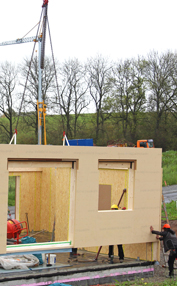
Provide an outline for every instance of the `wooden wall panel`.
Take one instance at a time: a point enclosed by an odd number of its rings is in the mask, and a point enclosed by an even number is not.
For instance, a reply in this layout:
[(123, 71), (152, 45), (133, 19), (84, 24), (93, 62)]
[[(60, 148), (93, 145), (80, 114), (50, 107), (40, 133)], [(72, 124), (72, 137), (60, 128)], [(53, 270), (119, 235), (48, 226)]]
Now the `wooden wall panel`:
[(40, 231), (41, 229), (41, 207), (42, 203), (41, 198), (41, 190), (42, 192), (41, 186), (42, 176), (42, 172), (35, 172), (35, 192), (34, 209), (34, 231)]
[(69, 220), (69, 214), (70, 194), (70, 188), (71, 168), (63, 168), (57, 170), (57, 177), (56, 198), (56, 203), (55, 207), (56, 211), (56, 216), (57, 220), (56, 221), (55, 236), (55, 240), (58, 241), (64, 241), (68, 240)]
[(4, 150), (3, 152), (0, 148), (1, 157), (0, 164), (0, 178), (1, 182), (0, 195), (0, 209), (1, 213), (0, 228), (0, 253), (6, 253), (6, 244), (7, 226), (7, 222), (8, 204), (8, 177), (7, 164), (7, 158), (4, 157)]
[(152, 251), (153, 253), (152, 243), (142, 243), (138, 244), (130, 244), (124, 245), (124, 251), (125, 257), (133, 258), (137, 258), (141, 260), (147, 260), (151, 261), (153, 256)]
[(51, 191), (52, 193), (51, 186), (51, 172), (50, 168), (44, 168), (42, 173), (41, 192), (41, 224), (40, 228), (49, 231), (51, 231)]
[[(123, 245), (124, 255), (125, 257), (130, 258), (134, 258), (142, 260), (146, 260), (150, 261), (154, 260), (153, 253), (153, 247), (152, 243), (142, 243), (138, 244), (127, 244)], [(100, 247), (90, 247), (86, 248), (83, 248), (88, 251), (95, 252), (95, 257), (97, 253), (99, 248)], [(108, 254), (109, 252), (109, 246), (103, 246), (100, 253), (109, 255)], [(118, 249), (117, 245), (114, 245), (114, 255), (117, 256), (118, 256)]]
[[(0, 241), (2, 245), (1, 249), (3, 252), (5, 239), (5, 226), (7, 217), (8, 177), (8, 167), (9, 163), (14, 162), (12, 168), (20, 168), (19, 163), (24, 162), (26, 166), (31, 166), (35, 168), (39, 168), (44, 167), (41, 162), (45, 165), (45, 161), (49, 163), (49, 168), (51, 168), (50, 163), (60, 162), (65, 161), (77, 161), (78, 163), (75, 202), (74, 225), (72, 247), (93, 247), (101, 245), (105, 246), (109, 244), (115, 245), (116, 244), (155, 243), (157, 239), (149, 232), (149, 225), (153, 224), (154, 228), (159, 231), (160, 227), (162, 180), (162, 172), (161, 168), (162, 154), (162, 150), (156, 148), (152, 149), (128, 148), (87, 147), (61, 146), (43, 146), (9, 145), (1, 144), (0, 152), (1, 152), (0, 172), (1, 182), (1, 191), (0, 189), (2, 219), (0, 231)], [(132, 180), (132, 186), (131, 197), (133, 197), (131, 207), (126, 211), (98, 211), (98, 188), (99, 184), (112, 184), (112, 182), (99, 181), (100, 172), (98, 168), (99, 162), (117, 162), (115, 161), (133, 163), (137, 166), (134, 172), (134, 183)], [(51, 198), (48, 196), (49, 188), (44, 196), (42, 191), (46, 188), (42, 185), (41, 190), (42, 201)], [(122, 179), (118, 182), (122, 182), (121, 191), (126, 185), (126, 179), (122, 174)], [(117, 203), (118, 192), (113, 199), (112, 203)], [(31, 196), (35, 200), (35, 194), (33, 189)], [(48, 212), (46, 219), (51, 215)], [(24, 187), (29, 181), (28, 179)], [(28, 199), (28, 196), (23, 199)]]
[[(28, 215), (29, 227), (30, 231), (35, 230), (33, 231), (37, 230), (36, 227), (36, 222), (38, 225), (38, 219), (36, 219), (37, 216), (40, 212), (40, 190), (38, 186), (38, 182), (40, 182), (41, 174), (42, 173), (29, 172), (31, 173), (23, 173), (23, 174), (20, 178), (20, 194), (19, 215), (19, 220), (22, 221), (26, 221), (27, 219), (26, 213)], [(39, 215), (38, 218), (40, 217)]]

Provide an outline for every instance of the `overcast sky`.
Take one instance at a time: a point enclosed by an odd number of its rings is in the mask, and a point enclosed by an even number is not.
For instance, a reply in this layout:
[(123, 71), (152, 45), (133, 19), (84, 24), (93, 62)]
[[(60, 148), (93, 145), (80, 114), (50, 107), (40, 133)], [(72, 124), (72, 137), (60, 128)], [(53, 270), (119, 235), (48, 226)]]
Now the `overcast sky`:
[[(146, 56), (152, 50), (163, 52), (170, 50), (174, 53), (177, 49), (177, 0), (171, 0), (111, 0), (49, 0), (48, 9), (48, 16), (55, 58), (62, 61), (72, 58), (77, 58), (82, 61), (100, 54), (113, 60), (135, 57), (142, 55)], [(14, 40), (22, 37), (32, 29), (39, 21), (42, 9), (43, 0), (1, 0), (0, 17), (0, 42)], [(30, 58), (33, 47), (33, 43), (7, 46), (0, 46), (0, 58), (1, 62), (6, 60), (15, 63), (20, 63), (26, 57)], [(50, 46), (47, 44), (46, 51), (46, 55), (51, 56)], [(36, 35), (36, 29), (26, 36), (28, 37)]]

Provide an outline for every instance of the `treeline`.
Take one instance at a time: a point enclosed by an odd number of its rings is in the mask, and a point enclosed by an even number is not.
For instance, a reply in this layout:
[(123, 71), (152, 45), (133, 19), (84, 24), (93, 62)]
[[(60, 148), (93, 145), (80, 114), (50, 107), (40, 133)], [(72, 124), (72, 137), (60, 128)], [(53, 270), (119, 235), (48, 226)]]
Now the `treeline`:
[[(176, 122), (177, 114), (177, 54), (168, 51), (162, 54), (155, 52), (151, 52), (145, 57), (139, 57), (135, 59), (119, 60), (115, 62), (111, 62), (101, 56), (88, 59), (86, 63), (82, 63), (77, 59), (71, 59), (62, 63), (55, 62), (56, 70), (50, 57), (45, 59), (45, 67), (42, 76), (42, 97), (47, 106), (46, 127), (47, 125), (47, 144), (62, 144), (62, 135), (64, 130), (69, 139), (80, 138), (93, 138), (96, 145), (106, 146), (108, 140), (121, 139), (135, 144), (137, 139), (154, 138), (155, 146), (161, 148), (165, 151), (170, 149), (177, 150), (177, 126)], [(9, 143), (15, 128), (18, 130), (18, 144), (37, 144), (38, 120), (36, 105), (38, 98), (38, 61), (35, 57), (32, 62), (26, 59), (17, 67), (7, 62), (0, 64), (0, 143)]]

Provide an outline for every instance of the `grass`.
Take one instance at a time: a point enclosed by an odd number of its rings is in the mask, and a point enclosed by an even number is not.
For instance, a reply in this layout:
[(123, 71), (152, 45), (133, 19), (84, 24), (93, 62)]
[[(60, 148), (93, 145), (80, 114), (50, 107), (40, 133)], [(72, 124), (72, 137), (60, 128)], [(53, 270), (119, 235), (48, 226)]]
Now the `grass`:
[(15, 178), (14, 176), (10, 176), (9, 179), (8, 195), (8, 206), (15, 206)]
[[(176, 201), (172, 201), (172, 202), (166, 204), (166, 208), (168, 216), (168, 219), (171, 220), (177, 220), (177, 214)], [(162, 207), (162, 220), (166, 220), (165, 215), (165, 213), (163, 209), (163, 204)]]
[[(167, 151), (162, 154), (162, 160), (163, 176), (162, 186), (169, 185), (173, 185), (177, 184), (177, 151), (170, 150), (172, 151)], [(177, 215), (176, 202), (174, 201), (171, 202), (166, 204), (166, 208), (169, 220), (175, 220), (177, 219)], [(162, 220), (166, 220), (165, 215), (165, 213), (162, 205)]]
[(13, 191), (9, 193), (8, 198), (8, 206), (15, 206), (15, 191)]
[(162, 185), (165, 186), (165, 181), (166, 183), (166, 185), (173, 185), (177, 184), (177, 151), (174, 151), (170, 150), (172, 151), (167, 151), (162, 154), (162, 162), (163, 174), (163, 178)]
[(111, 284), (111, 286), (120, 286), (118, 285), (125, 286), (138, 286), (142, 285), (147, 286), (171, 286), (169, 285), (173, 286), (177, 285), (177, 281), (172, 279), (167, 279), (162, 282), (145, 282), (144, 278), (140, 279), (139, 279), (132, 281), (128, 281), (120, 282), (116, 281), (115, 284)]

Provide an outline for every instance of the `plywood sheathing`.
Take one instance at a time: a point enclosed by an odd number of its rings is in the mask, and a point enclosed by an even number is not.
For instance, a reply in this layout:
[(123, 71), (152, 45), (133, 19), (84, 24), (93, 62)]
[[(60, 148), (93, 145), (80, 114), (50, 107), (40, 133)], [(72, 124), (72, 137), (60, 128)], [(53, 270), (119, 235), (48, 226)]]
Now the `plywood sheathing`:
[(120, 198), (122, 194), (123, 189), (126, 188), (127, 190), (123, 197), (119, 207), (121, 209), (124, 207), (128, 208), (127, 207), (127, 202), (128, 184), (128, 170), (112, 170), (100, 169), (99, 172), (99, 184), (107, 184), (112, 186), (111, 191), (111, 204), (109, 207), (109, 211), (110, 209), (112, 204), (118, 204)]
[(71, 168), (61, 168), (56, 171), (57, 173), (57, 181), (56, 192), (55, 209), (56, 219), (55, 236), (55, 240), (58, 241), (67, 241), (68, 239), (69, 218), (69, 214), (70, 196)]
[(21, 173), (18, 167), (19, 172), (11, 173), (9, 174), (15, 176), (20, 176), (20, 190), (19, 217), (20, 221), (27, 221), (26, 212), (28, 215), (29, 227), (30, 231), (34, 230), (35, 231), (45, 230), (51, 232), (53, 231), (54, 217), (55, 219), (55, 241), (66, 241), (68, 238), (69, 210), (70, 196), (70, 185), (71, 167), (71, 163), (67, 163), (68, 167), (67, 168), (65, 162), (63, 169), (61, 164), (60, 168), (41, 168), (41, 171), (31, 172), (22, 172), (22, 165), (21, 168)]
[[(7, 201), (7, 192), (6, 190), (8, 178), (7, 165), (8, 158), (15, 159), (47, 159), (58, 159), (75, 161), (78, 160), (77, 181), (75, 193), (74, 228), (72, 236), (73, 238), (72, 247), (90, 247), (103, 245), (104, 246), (111, 244), (123, 244), (146, 243), (155, 242), (156, 238), (149, 232), (149, 227), (152, 223), (155, 229), (160, 229), (161, 199), (161, 190), (162, 192), (161, 181), (162, 177), (161, 162), (162, 153), (161, 149), (149, 149), (127, 148), (87, 147), (39, 146), (1, 145), (2, 161), (6, 161), (6, 165), (2, 166), (0, 175), (2, 179), (2, 190), (5, 186), (6, 203)], [(136, 162), (136, 167), (133, 185), (133, 200), (132, 207), (125, 211), (98, 211), (99, 163), (100, 160), (107, 161), (132, 162)], [(5, 231), (6, 220), (0, 223), (3, 227), (0, 231), (0, 235), (3, 235), (2, 229)], [(5, 206), (1, 209), (4, 214), (4, 219), (7, 212), (7, 207)], [(0, 247), (0, 251), (4, 249), (3, 242)]]
[[(154, 246), (152, 243), (140, 243), (138, 244), (124, 244), (123, 247), (124, 252), (124, 256), (128, 258), (133, 258), (141, 260), (155, 261), (154, 257), (156, 258), (157, 256), (156, 250), (154, 255), (154, 249), (156, 246), (156, 242)], [(108, 256), (109, 251), (109, 247), (107, 246), (103, 246), (100, 253), (107, 254)], [(98, 251), (99, 247), (93, 247), (91, 248), (86, 248), (87, 251), (95, 252), (95, 258)], [(118, 256), (118, 250), (117, 245), (114, 245), (114, 255), (117, 256)]]

